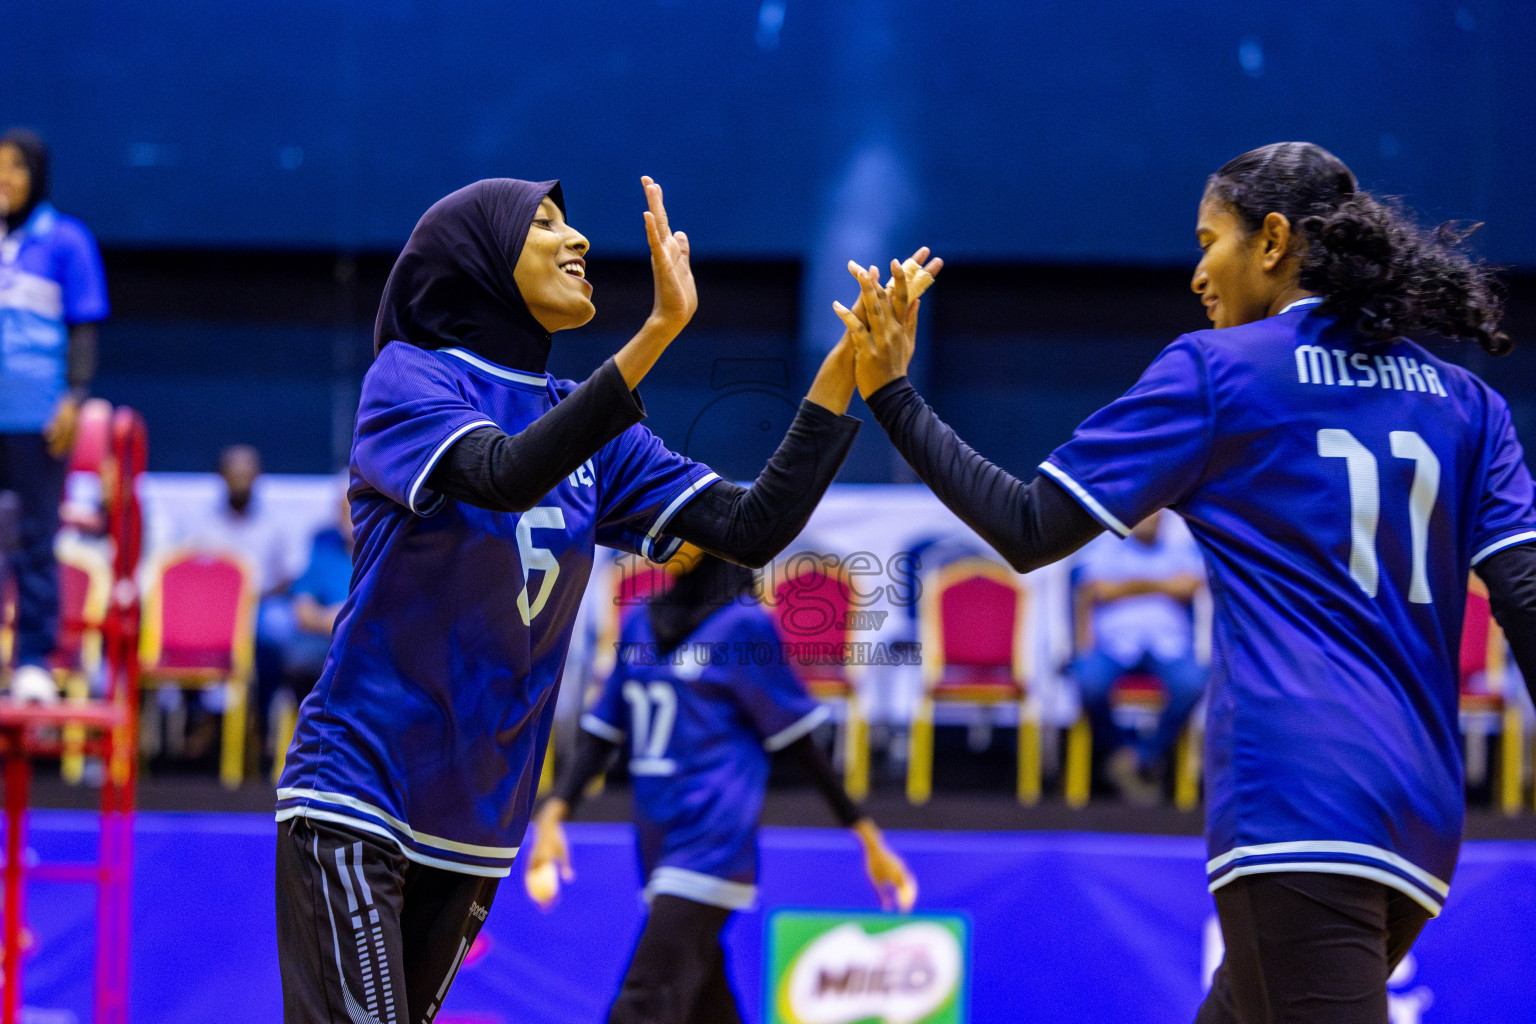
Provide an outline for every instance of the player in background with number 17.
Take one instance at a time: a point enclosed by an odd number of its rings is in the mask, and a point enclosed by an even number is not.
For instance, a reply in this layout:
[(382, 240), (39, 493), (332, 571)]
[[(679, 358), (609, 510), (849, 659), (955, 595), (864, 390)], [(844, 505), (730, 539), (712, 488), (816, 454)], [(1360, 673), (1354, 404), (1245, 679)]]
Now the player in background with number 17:
[(789, 664), (777, 659), (763, 665), (743, 652), (765, 645), (780, 646), (771, 616), (752, 598), (753, 572), (684, 545), (671, 564), (679, 569), (677, 584), (624, 622), (616, 668), (582, 721), (575, 757), (536, 816), (536, 836), (525, 870), (526, 891), (544, 910), (551, 908), (562, 881), (574, 879), (563, 823), (575, 812), (587, 787), (627, 746), (640, 862), (649, 914), (608, 1020), (609, 1024), (737, 1024), (742, 1019), (727, 975), (720, 935), (731, 913), (756, 903), (758, 821), (767, 788), (770, 755), (779, 754), (798, 763), (862, 847), (866, 872), (885, 910), (912, 910), (917, 884), (902, 859), (887, 846), (880, 830), (852, 801), (811, 734), (830, 714), (809, 695)]
[(1119, 534), (1163, 506), (1182, 514), (1203, 549), (1216, 606), (1206, 751), (1208, 871), (1227, 950), (1197, 1022), (1307, 1021), (1316, 1024), (1386, 1024), (1386, 978), (1446, 898), (1463, 831), (1464, 797), (1458, 730), (1458, 652), (1470, 568), (1482, 577), (1528, 684), (1536, 688), (1536, 528), (1532, 482), (1504, 400), (1481, 380), (1400, 335), (1421, 332), (1474, 341), (1494, 356), (1508, 352), (1497, 294), (1487, 272), (1459, 249), (1456, 230), (1423, 231), (1395, 207), (1362, 192), (1342, 161), (1311, 143), (1278, 143), (1236, 157), (1208, 179), (1195, 224), (1201, 258), (1191, 281), (1215, 328), (1175, 339), (1124, 396), (1088, 418), (1027, 485), (984, 461), (939, 420), (906, 379), (915, 311), (899, 280), (888, 289), (861, 272), (863, 314), (838, 308), (855, 341), (857, 382), (879, 422), (925, 483), (1022, 572), (1059, 559), (1107, 528)]

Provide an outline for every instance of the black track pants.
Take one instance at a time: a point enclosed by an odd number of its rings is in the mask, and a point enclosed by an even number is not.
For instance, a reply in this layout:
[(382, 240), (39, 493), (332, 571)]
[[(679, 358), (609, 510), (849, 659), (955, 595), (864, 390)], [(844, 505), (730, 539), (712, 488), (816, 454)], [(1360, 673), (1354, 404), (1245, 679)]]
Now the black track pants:
[(286, 1024), (429, 1024), (438, 1011), (452, 981), (489, 910), (498, 880), (428, 867), (409, 861), (389, 840), (301, 818), (279, 823), (277, 859), (277, 932)]
[(1406, 894), (1371, 880), (1345, 875), (1288, 872), (1241, 877), (1218, 890), (1215, 899), (1227, 952), (1195, 1024), (1388, 1024), (1387, 981), (1429, 918), (1429, 912)]
[(648, 918), (618, 996), (611, 1009), (608, 1024), (739, 1024), (741, 1018), (725, 971), (724, 954), (718, 937), (732, 911), (670, 895), (658, 895), (653, 899)]
[(0, 433), (0, 490), (15, 491), (20, 505), (15, 549), (7, 554), (17, 587), (15, 665), (45, 665), (56, 644), (59, 613), (58, 573), (54, 552), (54, 539), (59, 527), (59, 508), (64, 484), (66, 463), (49, 455), (43, 435)]

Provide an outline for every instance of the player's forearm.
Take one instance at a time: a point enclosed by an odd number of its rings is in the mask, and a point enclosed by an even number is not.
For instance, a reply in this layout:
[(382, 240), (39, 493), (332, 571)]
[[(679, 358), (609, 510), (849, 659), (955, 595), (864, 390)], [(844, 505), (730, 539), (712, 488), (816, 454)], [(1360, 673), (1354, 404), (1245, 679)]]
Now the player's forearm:
[(805, 398), (838, 416), (846, 413), (856, 387), (851, 344), (846, 331), (839, 342), (826, 356)]
[(66, 380), (71, 389), (82, 394), (88, 390), (96, 372), (98, 359), (98, 330), (96, 322), (70, 324), (68, 335), (68, 348), (66, 364)]
[(540, 805), (535, 818), (535, 822), (538, 828), (544, 829), (563, 824), (568, 821), (572, 813), (569, 805), (563, 798), (556, 796), (551, 796)]
[(803, 401), (781, 444), (753, 484), (746, 488), (724, 481), (716, 482), (679, 511), (667, 528), (667, 532), (730, 561), (755, 568), (766, 564), (798, 535), (845, 460), (860, 425), (856, 418), (837, 414), (807, 399)]
[(1138, 579), (1118, 581), (1100, 581), (1094, 584), (1094, 599), (1100, 603), (1114, 601), (1128, 597), (1158, 594), (1186, 603), (1192, 600), (1200, 582), (1192, 577), (1181, 576), (1166, 580), (1152, 579)]
[(654, 318), (649, 318), (638, 333), (616, 353), (612, 360), (630, 390), (636, 389), (680, 331)]
[(783, 754), (797, 762), (810, 778), (813, 784), (826, 800), (838, 822), (844, 827), (855, 828), (863, 822), (868, 822), (857, 803), (853, 801), (835, 775), (825, 755), (815, 743), (811, 735), (807, 733), (783, 749)]
[(302, 593), (295, 596), (293, 603), (294, 614), (298, 625), (303, 632), (319, 635), (329, 635), (333, 629), (339, 606), (322, 607), (312, 595)]
[(868, 405), (902, 456), (936, 496), (1021, 573), (1065, 557), (1100, 533), (1104, 528), (1054, 482), (1039, 476), (1027, 485), (980, 456), (934, 413), (904, 376), (869, 396)]
[(871, 817), (861, 817), (849, 826), (867, 846), (877, 846), (883, 844), (883, 834)]
[(645, 410), (612, 359), (607, 361), (568, 396), (518, 434), (508, 435), (494, 427), (480, 427), (457, 440), (428, 476), (427, 487), (458, 501), (494, 511), (522, 513), (535, 505), (556, 486), (630, 426), (644, 418)]
[(1493, 614), (1503, 630), (1532, 697), (1536, 700), (1536, 545), (1523, 544), (1495, 553), (1478, 566), (1476, 572), (1488, 587), (1490, 604)]
[(558, 777), (553, 794), (540, 811), (541, 817), (549, 807), (548, 813), (558, 816), (560, 822), (575, 814), (591, 781), (608, 770), (619, 746), (582, 728), (579, 733), (571, 766)]
[(1086, 654), (1092, 647), (1092, 615), (1095, 605), (1092, 583), (1081, 586), (1074, 597), (1074, 652), (1079, 655)]

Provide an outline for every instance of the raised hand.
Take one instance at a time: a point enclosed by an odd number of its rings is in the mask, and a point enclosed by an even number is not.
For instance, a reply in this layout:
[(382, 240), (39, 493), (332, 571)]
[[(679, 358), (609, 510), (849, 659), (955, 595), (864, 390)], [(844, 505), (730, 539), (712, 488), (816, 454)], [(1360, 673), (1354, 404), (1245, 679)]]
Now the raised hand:
[(697, 294), (691, 269), (689, 240), (683, 232), (671, 230), (664, 207), (661, 187), (647, 176), (641, 178), (649, 209), (643, 214), (650, 253), (654, 285), (653, 309), (642, 328), (614, 357), (614, 362), (630, 389), (637, 387), (667, 347), (690, 321), (697, 307)]
[(654, 282), (654, 298), (651, 320), (677, 334), (687, 325), (697, 308), (697, 295), (690, 265), (690, 245), (685, 233), (671, 230), (663, 203), (662, 188), (647, 176), (642, 176), (642, 181), (649, 209), (644, 214)]
[(920, 301), (912, 297), (907, 286), (907, 276), (900, 264), (893, 260), (893, 281), (889, 289), (878, 284), (878, 271), (872, 266), (866, 270), (850, 262), (850, 271), (859, 282), (864, 316), (863, 320), (840, 303), (834, 303), (834, 310), (843, 321), (855, 348), (855, 373), (858, 389), (867, 398), (880, 388), (906, 374), (915, 346), (915, 333)]

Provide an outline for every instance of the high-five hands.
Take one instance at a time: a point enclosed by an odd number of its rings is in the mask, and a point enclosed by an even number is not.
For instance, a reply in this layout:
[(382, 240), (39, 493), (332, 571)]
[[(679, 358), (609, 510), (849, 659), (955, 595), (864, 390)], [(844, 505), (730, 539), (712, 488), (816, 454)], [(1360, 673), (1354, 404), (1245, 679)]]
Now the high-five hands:
[(860, 283), (860, 297), (853, 310), (834, 302), (834, 310), (844, 323), (855, 354), (855, 376), (858, 389), (867, 398), (886, 384), (906, 374), (914, 350), (919, 298), (944, 265), (940, 259), (927, 260), (928, 250), (923, 248), (904, 264), (891, 261), (892, 278), (888, 285), (881, 286), (877, 267), (862, 268), (850, 261), (849, 270)]
[[(809, 400), (839, 414), (845, 413), (856, 387), (855, 372), (855, 342), (852, 332), (846, 329), (841, 339), (827, 355), (807, 395)], [(942, 260), (929, 258), (929, 250), (925, 247), (915, 252), (900, 268), (896, 275), (905, 277), (908, 290), (914, 297), (926, 290), (943, 266)], [(862, 324), (864, 319), (864, 300), (862, 296), (854, 304), (853, 314)], [(836, 309), (843, 310), (839, 303), (834, 305)]]

